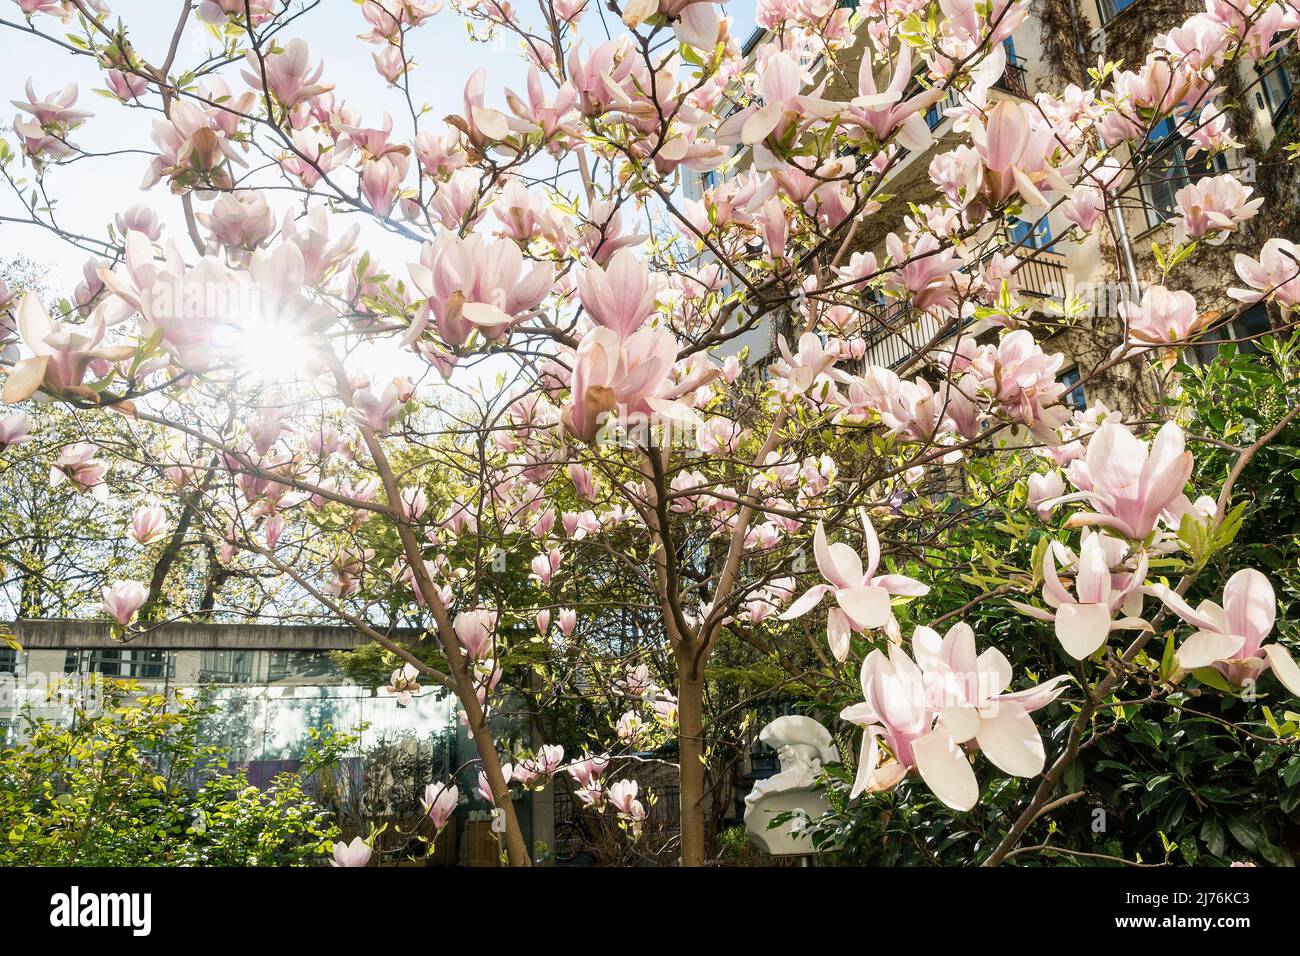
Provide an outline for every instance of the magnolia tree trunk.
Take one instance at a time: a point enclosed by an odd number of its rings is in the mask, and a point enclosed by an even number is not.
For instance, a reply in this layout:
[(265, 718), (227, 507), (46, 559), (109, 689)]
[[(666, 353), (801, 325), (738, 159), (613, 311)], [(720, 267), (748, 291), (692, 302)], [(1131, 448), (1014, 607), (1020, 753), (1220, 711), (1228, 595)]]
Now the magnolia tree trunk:
[(523, 837), (518, 819), (492, 738), (485, 721), (475, 724), (474, 737), (478, 749), (483, 770), (493, 794), (495, 803), (504, 817), (504, 843), (508, 864), (513, 867), (531, 867), (531, 855)]
[(703, 737), (703, 683), (698, 675), (684, 676), (679, 681), (678, 701), (680, 780), (681, 861), (683, 866), (693, 867), (704, 866), (706, 859), (705, 836), (705, 771)]

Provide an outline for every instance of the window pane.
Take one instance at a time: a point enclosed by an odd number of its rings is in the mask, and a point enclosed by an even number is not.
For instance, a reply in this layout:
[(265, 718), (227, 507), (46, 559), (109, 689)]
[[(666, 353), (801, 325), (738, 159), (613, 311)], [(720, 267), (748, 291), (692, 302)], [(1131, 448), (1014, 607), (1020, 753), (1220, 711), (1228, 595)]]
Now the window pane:
[(1074, 368), (1062, 374), (1059, 381), (1067, 386), (1073, 386), (1062, 397), (1063, 404), (1077, 411), (1084, 411), (1087, 407), (1087, 401), (1084, 386), (1078, 383), (1082, 380), (1079, 368)]

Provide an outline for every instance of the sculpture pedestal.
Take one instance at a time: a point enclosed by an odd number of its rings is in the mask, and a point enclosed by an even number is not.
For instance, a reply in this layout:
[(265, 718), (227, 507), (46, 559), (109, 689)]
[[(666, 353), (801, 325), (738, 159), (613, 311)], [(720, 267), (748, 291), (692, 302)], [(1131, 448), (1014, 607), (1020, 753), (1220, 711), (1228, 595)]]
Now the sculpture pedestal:
[[(773, 855), (809, 855), (816, 852), (807, 836), (797, 831), (811, 818), (815, 818), (829, 811), (830, 805), (820, 792), (806, 789), (793, 789), (776, 792), (760, 797), (746, 807), (744, 818), (750, 840), (759, 848)], [(782, 813), (801, 809), (806, 815), (794, 818), (776, 827), (767, 828), (773, 817)], [(770, 780), (779, 779), (779, 775)]]
[[(760, 740), (777, 750), (781, 768), (780, 773), (756, 783), (747, 798), (744, 819), (748, 835), (754, 844), (772, 855), (783, 856), (798, 855), (807, 858), (816, 851), (802, 830), (805, 824), (829, 811), (829, 803), (815, 784), (824, 763), (838, 761), (839, 756), (828, 731), (813, 719), (801, 716), (784, 716), (769, 723), (760, 733)], [(774, 817), (790, 811), (802, 812), (779, 826), (768, 828)]]

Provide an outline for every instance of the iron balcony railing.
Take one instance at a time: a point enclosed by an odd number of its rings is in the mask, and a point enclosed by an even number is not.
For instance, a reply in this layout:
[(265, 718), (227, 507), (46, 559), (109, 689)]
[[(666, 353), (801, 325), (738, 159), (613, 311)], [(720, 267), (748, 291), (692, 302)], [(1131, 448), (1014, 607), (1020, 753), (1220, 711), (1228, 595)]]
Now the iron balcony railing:
[(1022, 250), (1015, 253), (1023, 261), (1014, 274), (1014, 283), (1017, 290), (1022, 296), (1027, 295), (1042, 299), (1060, 299), (1064, 296), (1067, 286), (1067, 271), (1064, 258), (1061, 254), (1044, 250)]
[[(939, 320), (927, 312), (913, 310), (907, 303), (882, 303), (879, 318), (866, 334), (867, 346), (862, 361), (863, 368), (875, 365), (894, 369), (923, 354), (969, 325), (973, 318)], [(1057, 253), (1041, 250), (1022, 250), (1018, 254), (1022, 261), (1014, 274), (1013, 284), (1020, 296), (1046, 300), (1060, 300), (1066, 292), (1068, 275), (1064, 257)]]
[[(994, 84), (995, 88), (1025, 99), (1030, 98), (1027, 72), (1024, 59), (1010, 54), (1002, 75)], [(958, 105), (961, 94), (957, 90), (950, 88), (945, 98), (934, 105), (925, 113), (926, 124), (933, 130), (944, 120), (945, 111)], [(909, 96), (919, 92), (919, 85), (915, 85), (909, 92)]]

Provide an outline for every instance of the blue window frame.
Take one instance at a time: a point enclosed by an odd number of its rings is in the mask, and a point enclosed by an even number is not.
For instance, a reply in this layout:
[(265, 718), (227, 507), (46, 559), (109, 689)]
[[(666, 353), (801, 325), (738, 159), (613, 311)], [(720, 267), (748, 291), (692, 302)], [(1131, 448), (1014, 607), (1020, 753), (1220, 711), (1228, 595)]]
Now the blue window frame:
[(1259, 86), (1259, 96), (1275, 124), (1278, 119), (1287, 108), (1292, 94), (1292, 83), (1284, 64), (1284, 55), (1279, 53), (1273, 62), (1265, 66), (1257, 65), (1256, 69), (1260, 75)]
[(1087, 407), (1087, 401), (1084, 387), (1081, 383), (1081, 374), (1079, 369), (1075, 367), (1061, 375), (1059, 381), (1067, 386), (1068, 390), (1062, 397), (1062, 401), (1066, 406), (1078, 411), (1084, 411)]
[(1009, 226), (1009, 238), (1013, 246), (1020, 246), (1033, 249), (1045, 249), (1050, 246), (1052, 240), (1049, 223), (1046, 218), (1032, 222), (1017, 218), (1012, 221)]
[(1100, 19), (1103, 25), (1107, 23), (1115, 17), (1118, 13), (1127, 8), (1138, 0), (1098, 0), (1098, 7)]
[(1141, 177), (1140, 183), (1148, 227), (1153, 228), (1170, 218), (1176, 205), (1175, 195), (1185, 185), (1225, 170), (1225, 163), (1222, 155), (1209, 159), (1203, 151), (1190, 159), (1187, 155), (1188, 140), (1176, 132), (1171, 119), (1164, 119), (1154, 127), (1148, 137), (1147, 153), (1150, 160)]

